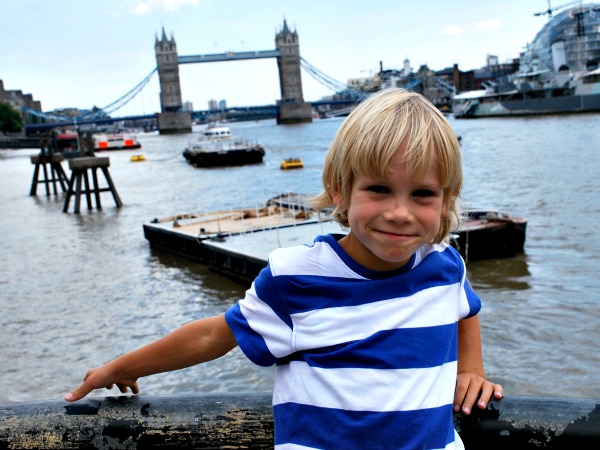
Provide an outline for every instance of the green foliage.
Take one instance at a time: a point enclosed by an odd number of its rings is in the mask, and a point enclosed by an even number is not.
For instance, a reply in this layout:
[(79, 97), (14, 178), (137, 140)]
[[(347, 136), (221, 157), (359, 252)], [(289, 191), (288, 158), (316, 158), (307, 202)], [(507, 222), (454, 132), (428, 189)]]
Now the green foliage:
[(21, 117), (18, 112), (13, 109), (9, 104), (4, 103), (0, 103), (0, 132), (20, 132), (23, 127), (23, 123)]

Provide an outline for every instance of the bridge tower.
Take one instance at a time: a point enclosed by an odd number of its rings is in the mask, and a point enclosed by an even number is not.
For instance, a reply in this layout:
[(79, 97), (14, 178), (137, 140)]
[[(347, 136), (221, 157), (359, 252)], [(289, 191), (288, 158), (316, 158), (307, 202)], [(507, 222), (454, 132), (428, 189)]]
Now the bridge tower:
[(161, 134), (168, 134), (187, 133), (192, 131), (190, 113), (182, 111), (182, 100), (180, 84), (177, 46), (173, 36), (168, 40), (163, 26), (161, 39), (155, 38), (155, 50), (160, 86), (160, 91), (161, 113), (158, 121), (159, 129)]
[(310, 103), (305, 102), (303, 98), (299, 43), (298, 35), (295, 29), (292, 33), (288, 27), (286, 20), (284, 19), (283, 29), (276, 35), (275, 40), (276, 48), (281, 55), (277, 59), (279, 72), (281, 99), (279, 105), (279, 114), (277, 118), (277, 123), (280, 124), (306, 122), (312, 122), (312, 109)]

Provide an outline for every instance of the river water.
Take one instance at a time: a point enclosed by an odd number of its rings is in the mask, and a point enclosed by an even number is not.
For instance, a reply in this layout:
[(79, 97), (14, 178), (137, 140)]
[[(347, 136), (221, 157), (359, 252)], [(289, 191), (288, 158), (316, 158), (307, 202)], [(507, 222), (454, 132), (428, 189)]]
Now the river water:
[[(262, 204), (267, 198), (287, 191), (318, 193), (323, 157), (342, 119), (328, 119), (294, 126), (278, 126), (272, 120), (230, 124), (234, 134), (261, 142), (266, 151), (264, 164), (234, 168), (200, 169), (190, 166), (181, 155), (187, 141), (196, 140), (198, 133), (177, 136), (139, 135), (146, 162), (130, 163), (131, 151), (110, 152), (110, 172), (124, 205), (118, 209), (109, 193), (102, 193), (103, 210), (88, 211), (83, 200), (81, 214), (63, 213), (64, 194), (47, 197), (41, 184), (35, 197), (28, 196), (33, 174), (30, 158), (37, 150), (0, 150), (1, 248), (0, 293), (0, 402), (57, 399), (80, 382), (86, 370), (146, 343), (191, 320), (222, 312), (244, 294), (246, 286), (215, 274), (202, 265), (149, 249), (141, 226), (156, 217)], [(529, 220), (524, 254), (508, 259), (469, 262), (469, 278), (484, 302), (481, 316), (485, 366), (490, 379), (502, 383), (508, 395), (541, 395), (600, 398), (600, 278), (598, 269), (600, 209), (600, 114), (590, 115), (450, 121), (462, 139), (465, 173), (464, 200), (472, 207), (491, 207)], [(237, 349), (220, 360), (176, 372), (141, 379), (141, 392), (151, 395), (193, 392), (271, 392), (273, 369), (254, 366)], [(293, 171), (280, 171), (279, 162), (287, 157), (301, 157), (306, 167)]]

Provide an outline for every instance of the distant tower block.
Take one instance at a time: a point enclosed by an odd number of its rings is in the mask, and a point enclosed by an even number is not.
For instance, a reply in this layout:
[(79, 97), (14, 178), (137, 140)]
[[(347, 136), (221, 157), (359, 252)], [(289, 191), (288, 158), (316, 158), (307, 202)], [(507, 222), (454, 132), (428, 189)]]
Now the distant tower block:
[(284, 19), (283, 29), (275, 37), (276, 49), (280, 52), (280, 56), (277, 58), (280, 82), (281, 96), (279, 107), (279, 115), (277, 119), (277, 124), (286, 124), (312, 121), (312, 111), (311, 104), (304, 101), (302, 89), (300, 56), (298, 35), (296, 31), (291, 32), (285, 20)]
[(188, 133), (192, 131), (191, 113), (182, 111), (182, 99), (180, 86), (179, 71), (177, 48), (175, 40), (173, 36), (168, 40), (163, 26), (161, 40), (156, 35), (155, 44), (155, 51), (160, 84), (161, 113), (158, 120), (160, 133), (167, 134)]

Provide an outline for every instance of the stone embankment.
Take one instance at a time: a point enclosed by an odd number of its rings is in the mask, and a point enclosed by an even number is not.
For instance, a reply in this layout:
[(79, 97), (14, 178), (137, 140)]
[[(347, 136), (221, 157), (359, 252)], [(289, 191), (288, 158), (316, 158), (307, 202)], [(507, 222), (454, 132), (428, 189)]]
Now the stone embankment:
[(0, 136), (0, 149), (32, 149), (40, 148), (39, 138), (35, 137), (20, 137)]
[[(212, 395), (188, 394), (171, 396), (125, 396), (110, 398), (87, 398), (75, 403), (58, 400), (18, 403), (0, 403), (0, 449), (36, 448), (41, 449), (176, 449), (180, 448), (245, 449), (272, 449), (274, 444), (274, 430), (270, 394)], [(467, 450), (515, 450), (528, 449), (595, 450), (600, 448), (600, 400), (546, 397), (506, 397), (500, 401), (495, 400), (484, 410), (475, 409), (470, 416), (455, 414), (455, 424)], [(373, 430), (373, 448), (377, 447), (377, 430)]]

